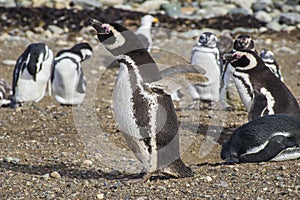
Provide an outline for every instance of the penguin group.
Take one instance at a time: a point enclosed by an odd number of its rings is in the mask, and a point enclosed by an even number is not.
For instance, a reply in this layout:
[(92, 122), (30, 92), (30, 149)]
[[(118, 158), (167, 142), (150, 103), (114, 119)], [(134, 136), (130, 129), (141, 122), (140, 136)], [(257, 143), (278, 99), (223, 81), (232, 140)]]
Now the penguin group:
[[(157, 23), (158, 19), (146, 14), (141, 21), (141, 26), (135, 33), (118, 23), (108, 23), (92, 18), (87, 21), (96, 31), (98, 40), (113, 57), (118, 61), (120, 65), (113, 93), (113, 107), (115, 119), (129, 147), (136, 157), (143, 165), (143, 169), (138, 178), (131, 180), (132, 182), (146, 181), (156, 174), (162, 174), (176, 178), (193, 176), (193, 170), (183, 162), (180, 154), (179, 125), (172, 98), (172, 94), (178, 92), (182, 87), (186, 87), (188, 92), (193, 101), (190, 108), (197, 108), (199, 102), (219, 103), (227, 101), (226, 95), (230, 82), (234, 85), (248, 114), (249, 122), (236, 129), (228, 140), (222, 145), (221, 158), (227, 162), (250, 162), (279, 161), (300, 158), (300, 109), (296, 99), (283, 81), (283, 77), (272, 50), (264, 49), (259, 53), (255, 48), (253, 39), (248, 35), (239, 35), (232, 43), (232, 47), (228, 52), (222, 51), (220, 56), (220, 42), (215, 34), (211, 32), (203, 32), (196, 43), (191, 49), (190, 65), (172, 66), (161, 72), (150, 53), (152, 46), (150, 31), (152, 23)], [(93, 48), (87, 43), (82, 42), (68, 49), (61, 50), (54, 56), (53, 52), (45, 43), (33, 43), (29, 45), (17, 60), (13, 74), (12, 87), (3, 80), (0, 81), (0, 105), (10, 105), (16, 107), (27, 102), (38, 102), (45, 96), (47, 88), (56, 101), (62, 105), (77, 105), (83, 103), (86, 92), (86, 81), (81, 64), (93, 55)], [(177, 82), (176, 78), (182, 76), (198, 80), (183, 86)]]
[(76, 105), (82, 103), (84, 99), (86, 90), (85, 78), (81, 66), (81, 62), (92, 56), (92, 47), (87, 43), (81, 43), (77, 44), (70, 49), (61, 50), (54, 58), (53, 52), (45, 43), (31, 43), (17, 59), (12, 78), (12, 87), (10, 88), (9, 84), (2, 79), (0, 83), (0, 89), (1, 105), (10, 105), (13, 109), (25, 103), (31, 104), (40, 101), (46, 94), (47, 86), (50, 94), (53, 94), (56, 101), (63, 105)]

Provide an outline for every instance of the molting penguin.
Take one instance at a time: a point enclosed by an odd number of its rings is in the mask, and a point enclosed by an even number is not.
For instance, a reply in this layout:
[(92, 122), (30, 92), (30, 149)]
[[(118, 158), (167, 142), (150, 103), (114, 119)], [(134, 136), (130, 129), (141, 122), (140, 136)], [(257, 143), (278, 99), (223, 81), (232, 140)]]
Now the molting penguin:
[(11, 98), (12, 92), (10, 84), (8, 84), (5, 80), (1, 79), (0, 82), (0, 107), (3, 106), (5, 106), (10, 105), (11, 101)]
[(120, 63), (120, 68), (116, 82), (113, 95), (113, 105), (115, 118), (130, 148), (135, 154), (136, 158), (144, 165), (144, 173), (143, 180), (145, 181), (151, 177), (153, 173), (160, 172), (176, 177), (184, 177), (192, 175), (192, 171), (183, 162), (180, 157), (179, 145), (178, 124), (176, 113), (170, 96), (164, 92), (164, 84), (154, 84), (162, 79), (156, 63), (135, 34), (119, 24), (113, 23), (102, 23), (94, 19), (90, 19), (89, 23), (96, 29), (99, 40), (104, 46)]
[(280, 81), (269, 69), (255, 51), (249, 50), (245, 50), (241, 51), (237, 51), (234, 53), (227, 56), (227, 57), (231, 64), (235, 69), (233, 75), (240, 78), (249, 95), (251, 98), (251, 106), (248, 117), (250, 121), (261, 116), (265, 115), (280, 114), (284, 114), (293, 116), (300, 117), (300, 111), (299, 106), (295, 98), (283, 82)]
[(156, 18), (150, 15), (146, 15), (141, 18), (141, 26), (136, 30), (136, 34), (138, 38), (142, 43), (146, 49), (150, 52), (152, 47), (152, 42), (151, 31), (152, 23), (157, 23), (159, 22), (158, 18)]
[(79, 43), (74, 46), (70, 49), (60, 51), (56, 56), (53, 63), (52, 82), (53, 93), (55, 100), (64, 105), (74, 105), (82, 103), (84, 99), (86, 91), (86, 82), (85, 77), (82, 70), (81, 63), (85, 60), (91, 57), (93, 53), (92, 47), (87, 43)]
[(300, 158), (300, 119), (291, 116), (283, 115), (267, 115), (245, 124), (234, 131), (229, 140), (222, 145), (221, 158), (229, 162), (252, 162), (275, 161), (279, 161)]
[(284, 80), (278, 64), (277, 63), (275, 59), (274, 54), (271, 50), (265, 49), (263, 49), (260, 53), (260, 57), (261, 57), (265, 64), (275, 75), (277, 77), (283, 82)]
[[(239, 95), (241, 100), (247, 111), (249, 111), (251, 107), (251, 97), (247, 89), (243, 83), (243, 81), (242, 77), (233, 76), (234, 69), (228, 61), (225, 61), (224, 70), (223, 68), (222, 77), (222, 81), (220, 93), (220, 100), (225, 110), (226, 109), (231, 109), (235, 107), (235, 106), (230, 104), (232, 103), (227, 101), (229, 92), (234, 93), (238, 92)], [(229, 52), (232, 53), (239, 50), (248, 50), (255, 51), (254, 42), (252, 38), (248, 35), (243, 34), (238, 36), (235, 40), (233, 44), (233, 49)], [(234, 83), (235, 87), (232, 87)]]
[(191, 107), (195, 107), (197, 104), (197, 100), (207, 101), (212, 102), (217, 102), (219, 99), (220, 82), (221, 64), (219, 55), (219, 51), (216, 47), (217, 43), (217, 37), (213, 33), (209, 32), (204, 32), (200, 37), (198, 42), (193, 48), (191, 54), (191, 64), (198, 65), (204, 68), (206, 72), (205, 76), (209, 79), (206, 83), (191, 85), (189, 88), (189, 92), (192, 97), (194, 101), (194, 105)]
[(37, 102), (41, 100), (44, 96), (46, 91), (46, 87), (51, 75), (51, 67), (53, 59), (53, 53), (51, 49), (46, 45), (42, 43), (31, 43), (21, 55), (18, 59), (14, 69), (13, 76), (13, 85), (12, 83), (13, 91), (13, 102), (12, 106), (15, 107), (18, 103), (27, 102)]

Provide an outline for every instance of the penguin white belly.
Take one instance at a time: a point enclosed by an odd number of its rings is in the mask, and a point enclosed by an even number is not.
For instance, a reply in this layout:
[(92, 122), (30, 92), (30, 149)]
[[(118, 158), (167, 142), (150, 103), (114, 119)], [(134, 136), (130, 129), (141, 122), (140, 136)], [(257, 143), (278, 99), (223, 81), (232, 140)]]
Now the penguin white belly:
[[(218, 64), (216, 59), (216, 55), (214, 53), (200, 52), (196, 52), (192, 58), (191, 63), (191, 64), (195, 64), (200, 66), (204, 68), (206, 72), (205, 76), (208, 78), (208, 81), (200, 85), (196, 84), (197, 85), (190, 86), (189, 90), (191, 95), (193, 99), (197, 99), (213, 101), (217, 101), (219, 100), (220, 78), (220, 68)], [(191, 88), (192, 87), (196, 87), (194, 88), (198, 91), (197, 92), (193, 92), (196, 91)]]
[(43, 68), (36, 75), (36, 81), (34, 81), (32, 75), (28, 72), (27, 68), (26, 70), (25, 68), (21, 76), (18, 81), (17, 86), (15, 89), (16, 95), (16, 101), (19, 102), (37, 102), (41, 100), (44, 97), (46, 90), (47, 83), (50, 78), (50, 75), (51, 65), (47, 64), (44, 64), (45, 62), (43, 64)]
[[(130, 83), (129, 74), (127, 67), (121, 63), (120, 65), (121, 67), (117, 78), (116, 83), (113, 94), (113, 100), (114, 116), (129, 146), (132, 150), (139, 161), (142, 162), (147, 172), (155, 171), (157, 168), (157, 154), (156, 143), (156, 134), (155, 136), (156, 129), (154, 121), (155, 121), (156, 114), (150, 116), (155, 116), (150, 118), (149, 138), (152, 140), (148, 142), (151, 147), (151, 153), (149, 152), (149, 148), (144, 141), (146, 138), (141, 135), (141, 129), (145, 128), (138, 126), (136, 116), (134, 116), (133, 103), (133, 90)], [(149, 113), (158, 111), (154, 103), (149, 109)], [(152, 98), (155, 102), (155, 97), (148, 93), (149, 96), (146, 95), (147, 91), (141, 91), (145, 92), (146, 96)], [(137, 88), (135, 85), (133, 88)]]
[[(242, 102), (248, 112), (249, 112), (253, 103), (253, 99), (254, 97), (249, 94), (249, 92), (247, 89), (247, 87), (250, 87), (251, 94), (253, 90), (252, 85), (249, 80), (249, 76), (248, 75), (244, 73), (240, 73), (235, 71), (234, 74), (235, 75), (239, 77), (240, 78), (235, 77), (234, 80), (236, 86)], [(247, 84), (247, 86), (244, 85)]]
[(288, 148), (284, 150), (274, 158), (270, 161), (282, 161), (296, 159), (300, 158), (300, 147), (290, 147), (292, 148)]
[(67, 60), (61, 62), (61, 65), (55, 68), (54, 77), (52, 84), (53, 91), (54, 95), (54, 97), (59, 103), (64, 104), (80, 104), (84, 100), (85, 94), (86, 93), (80, 93), (76, 91), (76, 88), (78, 84), (79, 78), (78, 72), (76, 68), (77, 68), (77, 66), (69, 60), (65, 59)]

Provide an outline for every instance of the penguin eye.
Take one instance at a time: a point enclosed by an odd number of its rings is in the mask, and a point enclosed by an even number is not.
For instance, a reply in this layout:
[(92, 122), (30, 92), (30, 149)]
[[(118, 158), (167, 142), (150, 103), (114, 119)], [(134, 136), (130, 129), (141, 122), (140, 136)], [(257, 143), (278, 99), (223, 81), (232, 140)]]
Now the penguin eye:
[(111, 32), (110, 25), (108, 24), (102, 24), (101, 26), (105, 31), (106, 34), (109, 34)]

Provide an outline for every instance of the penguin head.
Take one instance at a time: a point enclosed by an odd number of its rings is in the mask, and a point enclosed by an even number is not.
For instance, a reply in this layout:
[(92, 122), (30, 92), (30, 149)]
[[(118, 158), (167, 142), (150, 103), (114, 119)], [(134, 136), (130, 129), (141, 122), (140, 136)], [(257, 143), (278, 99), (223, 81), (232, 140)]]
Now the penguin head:
[(80, 56), (81, 60), (82, 61), (83, 61), (91, 57), (93, 53), (93, 50), (91, 46), (87, 43), (79, 43), (75, 45), (70, 49), (70, 52), (74, 53)]
[(257, 53), (251, 50), (240, 50), (242, 51), (237, 51), (231, 54), (227, 54), (224, 56), (226, 60), (228, 60), (234, 68), (239, 70), (241, 71), (245, 71), (253, 69), (261, 65), (264, 65), (263, 61), (261, 59), (257, 54)]
[(201, 46), (205, 46), (213, 48), (216, 47), (217, 43), (217, 38), (213, 33), (209, 32), (205, 32), (200, 35), (198, 44)]
[(274, 54), (271, 50), (265, 49), (264, 49), (260, 52), (260, 56), (264, 62), (274, 63), (273, 62), (275, 61)]
[(239, 35), (235, 41), (234, 42), (233, 49), (238, 50), (236, 51), (240, 50), (244, 50), (248, 49), (250, 50), (254, 50), (254, 42), (250, 36), (248, 35)]

